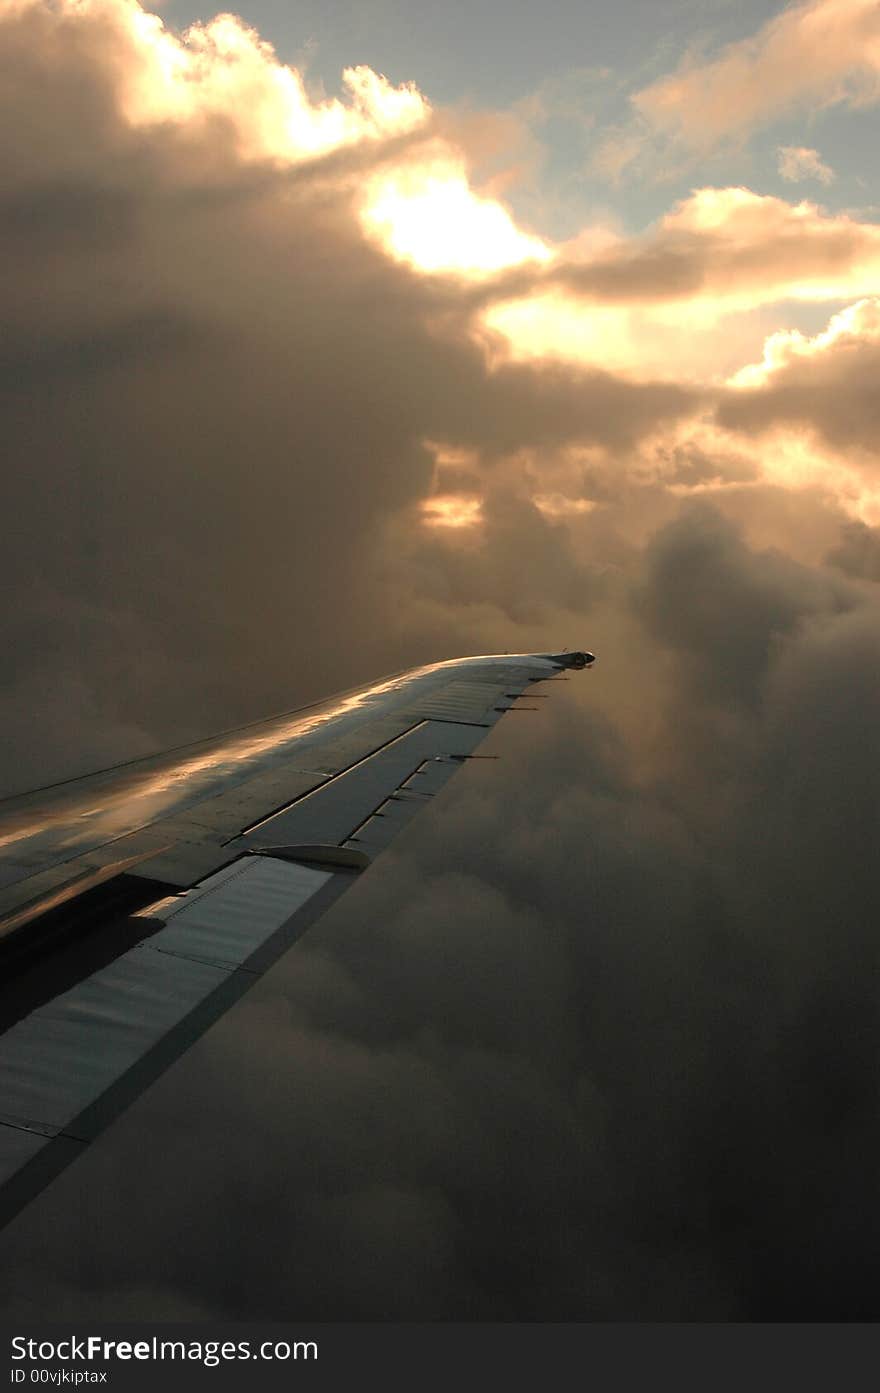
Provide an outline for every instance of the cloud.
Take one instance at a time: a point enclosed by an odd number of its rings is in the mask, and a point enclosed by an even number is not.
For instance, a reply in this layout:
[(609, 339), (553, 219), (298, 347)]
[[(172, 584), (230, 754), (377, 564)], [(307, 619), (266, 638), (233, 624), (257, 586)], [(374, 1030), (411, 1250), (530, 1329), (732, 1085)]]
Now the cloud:
[(873, 496), (873, 507), (877, 507), (876, 437), (880, 421), (875, 386), (880, 360), (880, 304), (874, 299), (862, 299), (831, 318), (826, 329), (811, 338), (794, 331), (779, 332), (766, 340), (762, 362), (745, 367), (736, 374), (717, 411), (719, 423), (744, 435), (759, 435), (784, 429), (808, 434), (820, 459), (824, 450), (830, 471), (838, 463), (858, 471)]
[[(602, 371), (489, 363), (469, 333), (470, 307), (458, 280), (430, 279), (395, 261), (362, 233), (360, 190), (402, 160), (411, 169), (413, 92), (361, 79), (344, 120), (337, 102), (309, 107), (327, 138), (322, 155), (289, 117), (284, 151), (263, 139), (262, 107), (247, 84), (259, 83), (275, 118), (297, 84), (250, 31), (223, 23), (222, 37), (178, 39), (125, 0), (6, 6), (3, 12), (3, 122), (18, 135), (2, 149), (3, 405), (13, 527), (4, 556), (9, 614), (39, 622), (31, 577), (67, 599), (69, 624), (57, 655), (61, 668), (76, 654), (109, 725), (135, 726), (162, 743), (275, 708), (283, 691), (302, 699), (435, 652), (433, 636), (396, 632), (397, 600), (384, 581), (383, 529), (431, 491), (432, 463), (424, 440), (441, 439), (488, 454), (577, 440), (625, 443), (688, 408), (689, 396), (674, 384), (635, 389)], [(90, 704), (76, 702), (50, 748), (94, 750), (80, 723)], [(91, 617), (100, 613), (121, 636), (111, 668)], [(35, 763), (14, 751), (5, 770), (6, 787), (21, 787)], [(155, 634), (178, 679), (169, 686), (142, 635)], [(351, 636), (342, 647), (321, 642), (345, 611)], [(427, 160), (436, 157), (435, 134), (425, 133)], [(39, 680), (27, 657), (19, 681)], [(304, 678), (301, 653), (317, 648)], [(231, 661), (240, 675), (217, 683)]]
[(880, 340), (880, 301), (865, 298), (832, 317), (826, 329), (811, 338), (796, 331), (781, 331), (766, 340), (762, 363), (744, 366), (732, 380), (732, 386), (748, 388), (764, 385), (779, 374), (791, 369), (796, 364), (803, 364), (867, 344), (872, 344)]
[(782, 301), (808, 302), (849, 298), (875, 285), (880, 274), (880, 227), (842, 214), (830, 214), (808, 200), (795, 203), (740, 187), (706, 187), (678, 202), (645, 236), (622, 239), (575, 260), (559, 257), (544, 270), (517, 269), (498, 279), (485, 314), (485, 324), (506, 337), (514, 354), (522, 359), (551, 358), (605, 365), (622, 374), (709, 380), (741, 363), (750, 346), (766, 337), (768, 319), (759, 312)]
[(874, 0), (812, 0), (785, 8), (749, 38), (725, 46), (716, 57), (703, 61), (696, 54), (686, 58), (675, 72), (638, 91), (631, 101), (647, 128), (694, 152), (706, 154), (721, 142), (742, 137), (763, 126), (807, 107), (816, 110), (843, 103), (854, 106), (874, 104), (880, 97), (880, 18)]
[(843, 530), (843, 534), (838, 544), (828, 552), (827, 561), (851, 577), (873, 582), (880, 582), (880, 529), (869, 527), (860, 521), (852, 521)]
[(880, 263), (880, 229), (872, 222), (861, 222), (844, 214), (832, 214), (806, 200), (795, 203), (740, 187), (704, 187), (677, 203), (645, 238), (627, 241), (592, 259), (552, 271), (552, 277), (571, 288), (601, 300), (685, 300), (704, 296), (726, 308), (750, 307), (790, 299), (818, 300), (839, 298), (876, 280)]
[[(876, 1192), (868, 1177), (878, 1115), (870, 1050), (878, 1028), (870, 965), (876, 889), (864, 843), (879, 791), (871, 692), (880, 648), (880, 610), (846, 579), (752, 547), (711, 508), (691, 508), (655, 536), (592, 626), (608, 676), (555, 688), (553, 710), (498, 733), (499, 762), (469, 767), (429, 813), (426, 834), (410, 837), (230, 1015), (5, 1234), (6, 1309), (23, 1318), (50, 1307), (64, 1319), (200, 1315), (313, 1319), (870, 1319), (876, 1310)], [(139, 1164), (145, 1133), (154, 1140), (148, 1203)]]
[[(91, 24), (113, 33), (126, 59), (117, 73), (116, 95), (123, 115), (135, 126), (149, 127), (167, 121), (194, 128), (220, 122), (232, 129), (238, 153), (245, 158), (273, 158), (285, 164), (320, 155), (358, 141), (406, 133), (426, 122), (429, 105), (412, 84), (396, 87), (364, 65), (346, 69), (341, 76), (347, 99), (311, 100), (299, 71), (279, 62), (271, 45), (235, 15), (225, 13), (206, 23), (194, 23), (180, 35), (167, 30), (158, 16), (143, 11), (135, 0), (91, 0), (78, 11), (66, 5), (53, 17), (56, 31), (70, 24)], [(38, 14), (45, 8), (34, 2)]]
[(377, 175), (365, 189), (362, 217), (365, 227), (397, 256), (420, 269), (433, 272), (461, 270), (470, 274), (492, 272), (528, 261), (547, 262), (552, 254), (546, 243), (519, 230), (507, 210), (495, 199), (481, 198), (471, 190), (464, 162), (445, 150), (434, 160), (427, 160), (422, 152), (412, 168), (398, 167), (394, 171)]
[(782, 178), (789, 182), (800, 182), (807, 179), (816, 179), (825, 184), (830, 184), (835, 176), (831, 167), (823, 162), (817, 150), (805, 147), (787, 146), (778, 146), (777, 151), (777, 168)]

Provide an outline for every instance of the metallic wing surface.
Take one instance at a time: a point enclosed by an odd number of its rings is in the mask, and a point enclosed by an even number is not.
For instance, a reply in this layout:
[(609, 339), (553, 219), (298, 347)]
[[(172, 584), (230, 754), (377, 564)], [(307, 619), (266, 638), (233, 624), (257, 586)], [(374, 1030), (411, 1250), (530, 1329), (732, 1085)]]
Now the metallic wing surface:
[(0, 802), (0, 1224), (8, 1220), (253, 984), (338, 897), (472, 754), (491, 728), (535, 684), (594, 661), (591, 654), (480, 656), (432, 664), (217, 737)]

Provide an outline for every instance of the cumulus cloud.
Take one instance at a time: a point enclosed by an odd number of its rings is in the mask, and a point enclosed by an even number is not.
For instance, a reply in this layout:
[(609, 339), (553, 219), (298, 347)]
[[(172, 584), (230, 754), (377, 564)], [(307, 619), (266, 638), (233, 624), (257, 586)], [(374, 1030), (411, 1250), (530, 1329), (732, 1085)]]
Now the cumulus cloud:
[(777, 151), (777, 168), (782, 178), (789, 182), (800, 182), (807, 179), (816, 179), (825, 184), (830, 184), (835, 176), (831, 167), (823, 162), (817, 150), (808, 147), (786, 146), (778, 146)]
[(495, 282), (484, 322), (507, 339), (512, 353), (523, 359), (550, 358), (605, 365), (623, 374), (711, 380), (714, 375), (729, 373), (767, 334), (768, 320), (764, 310), (783, 301), (814, 302), (848, 298), (874, 286), (880, 276), (880, 227), (842, 214), (831, 214), (807, 200), (795, 203), (740, 187), (705, 187), (679, 202), (642, 238), (622, 238), (578, 259), (560, 256), (543, 270), (515, 270)]
[(880, 341), (880, 300), (864, 299), (832, 317), (826, 329), (811, 338), (795, 330), (781, 331), (767, 339), (761, 364), (745, 365), (731, 380), (731, 385), (744, 388), (760, 386), (799, 362), (821, 359), (827, 355)]
[(833, 214), (806, 200), (796, 203), (741, 187), (704, 187), (677, 203), (645, 238), (627, 240), (593, 258), (551, 270), (549, 277), (598, 300), (684, 300), (705, 294), (724, 308), (748, 307), (790, 299), (835, 299), (876, 280), (880, 269), (880, 230), (875, 223), (861, 222), (845, 214)]
[[(779, 332), (766, 340), (762, 362), (742, 368), (732, 379), (730, 389), (719, 404), (717, 418), (722, 425), (752, 437), (783, 429), (808, 434), (819, 468), (856, 470), (871, 513), (878, 509), (876, 440), (880, 419), (876, 389), (877, 374), (880, 369), (880, 306), (875, 299), (863, 299), (832, 317), (826, 329), (811, 338), (794, 331)], [(859, 493), (857, 481), (851, 487)]]
[(347, 68), (341, 76), (347, 99), (312, 100), (298, 71), (279, 62), (272, 46), (234, 14), (221, 14), (209, 22), (193, 24), (180, 35), (168, 30), (158, 16), (144, 11), (135, 0), (90, 0), (79, 6), (63, 4), (53, 10), (32, 0), (24, 5), (6, 5), (7, 12), (24, 11), (39, 32), (38, 42), (46, 47), (89, 34), (116, 49), (116, 61), (109, 75), (120, 114), (135, 127), (151, 127), (166, 122), (198, 129), (221, 124), (233, 138), (237, 152), (244, 158), (270, 158), (289, 164), (366, 139), (377, 139), (410, 131), (426, 121), (430, 107), (412, 84), (395, 87), (366, 66)]

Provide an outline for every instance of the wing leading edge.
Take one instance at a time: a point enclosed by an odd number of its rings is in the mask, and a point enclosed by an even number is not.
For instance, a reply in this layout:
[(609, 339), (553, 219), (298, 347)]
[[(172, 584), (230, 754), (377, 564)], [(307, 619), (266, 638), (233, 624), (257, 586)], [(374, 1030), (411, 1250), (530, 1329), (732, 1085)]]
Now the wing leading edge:
[(496, 722), (534, 686), (566, 668), (590, 666), (591, 653), (470, 658), (430, 665), (189, 747), (56, 785), (0, 804), (0, 954), (5, 980), (0, 995), (0, 1224), (9, 1220), (252, 985), (341, 894), (470, 756)]

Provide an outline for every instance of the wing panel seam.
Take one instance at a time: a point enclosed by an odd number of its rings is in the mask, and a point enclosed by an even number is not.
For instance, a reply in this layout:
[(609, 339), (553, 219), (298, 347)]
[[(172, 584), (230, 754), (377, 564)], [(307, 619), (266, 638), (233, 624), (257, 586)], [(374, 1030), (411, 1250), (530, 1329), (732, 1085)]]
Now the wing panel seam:
[(278, 816), (288, 811), (318, 792), (324, 793), (335, 783), (378, 754), (392, 747), (411, 733), (427, 724), (427, 719), (421, 719), (397, 735), (377, 746), (345, 768), (334, 773), (315, 788), (303, 792), (220, 843), (221, 846), (226, 846), (240, 838), (247, 836)]

